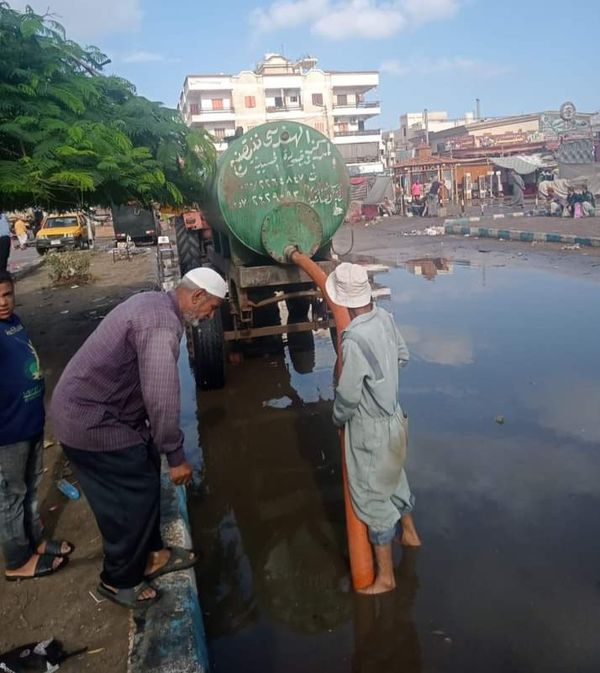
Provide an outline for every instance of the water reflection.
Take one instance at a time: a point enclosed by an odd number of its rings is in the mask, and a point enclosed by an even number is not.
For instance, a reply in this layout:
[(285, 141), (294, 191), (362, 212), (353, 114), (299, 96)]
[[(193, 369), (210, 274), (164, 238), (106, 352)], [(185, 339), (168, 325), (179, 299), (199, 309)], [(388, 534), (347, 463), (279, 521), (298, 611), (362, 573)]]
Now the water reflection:
[(396, 573), (397, 587), (395, 591), (374, 597), (354, 595), (354, 622), (355, 642), (351, 673), (421, 673), (423, 669), (422, 656), (418, 633), (413, 618), (412, 613), (418, 588), (418, 579), (416, 571), (417, 549), (403, 548), (400, 565)]
[(408, 272), (414, 275), (422, 277), (429, 281), (433, 281), (436, 276), (452, 274), (454, 271), (454, 265), (452, 261), (446, 258), (434, 258), (426, 257), (409, 260), (405, 263), (405, 267)]
[(414, 325), (400, 323), (399, 326), (413, 358), (419, 358), (427, 362), (443, 365), (455, 366), (472, 364), (474, 360), (473, 345), (471, 335), (466, 331), (460, 328), (444, 326), (434, 326), (422, 327)]
[[(338, 442), (331, 421), (333, 351), (328, 334), (315, 335), (316, 349), (296, 372), (289, 352), (251, 359), (230, 370), (226, 389), (199, 397), (205, 475), (203, 496), (191, 503), (195, 542), (205, 555), (198, 578), (215, 673), (329, 673), (411, 671), (455, 673), (560, 673), (600, 671), (597, 637), (600, 548), (600, 495), (597, 409), (600, 405), (600, 361), (597, 356), (597, 335), (600, 328), (596, 284), (531, 270), (487, 268), (486, 276), (455, 264), (454, 272), (428, 284), (400, 268), (379, 277), (392, 291), (392, 298), (382, 304), (394, 312), (414, 355), (402, 378), (402, 397), (412, 421), (408, 465), (417, 499), (416, 518), (425, 543), (418, 556), (419, 593), (413, 558), (404, 557), (398, 571), (398, 591), (370, 602), (349, 593)], [(502, 426), (493, 421), (498, 414), (507, 420)]]
[[(200, 571), (201, 593), (209, 595), (203, 606), (210, 615), (208, 631), (213, 637), (236, 632), (258, 616), (254, 607), (258, 604), (262, 614), (301, 633), (311, 634), (333, 629), (348, 618), (350, 607), (348, 594), (344, 600), (339, 590), (347, 583), (347, 564), (344, 557), (343, 518), (339, 453), (335, 431), (331, 424), (329, 404), (322, 401), (306, 405), (291, 384), (289, 359), (273, 356), (246, 360), (242, 366), (232, 371), (226, 390), (198, 396), (202, 413), (201, 436), (206, 468), (204, 501), (194, 503), (201, 515), (201, 544), (205, 549), (205, 560)], [(312, 372), (305, 375), (316, 383), (320, 374)]]

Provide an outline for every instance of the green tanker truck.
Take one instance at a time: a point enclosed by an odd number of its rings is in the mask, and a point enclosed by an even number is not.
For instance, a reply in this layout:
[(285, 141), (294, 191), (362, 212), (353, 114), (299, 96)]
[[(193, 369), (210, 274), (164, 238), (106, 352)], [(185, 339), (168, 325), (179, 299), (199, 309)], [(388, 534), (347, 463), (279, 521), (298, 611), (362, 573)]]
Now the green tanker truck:
[[(182, 274), (197, 265), (209, 264), (222, 273), (228, 282), (229, 298), (221, 313), (192, 330), (190, 340), (197, 385), (204, 389), (223, 387), (225, 380), (225, 342), (243, 341), (271, 335), (296, 334), (330, 326), (330, 318), (320, 292), (304, 272), (287, 262), (286, 249), (296, 247), (314, 259), (328, 273), (335, 265), (330, 256), (331, 240), (344, 220), (350, 202), (350, 181), (344, 161), (336, 148), (327, 137), (310, 127), (294, 122), (270, 122), (256, 127), (234, 140), (219, 160), (205, 214), (212, 231), (212, 242), (207, 245), (206, 232), (186, 228), (182, 217), (176, 226), (178, 251)], [(286, 302), (288, 314), (286, 324), (281, 325), (278, 302)]]

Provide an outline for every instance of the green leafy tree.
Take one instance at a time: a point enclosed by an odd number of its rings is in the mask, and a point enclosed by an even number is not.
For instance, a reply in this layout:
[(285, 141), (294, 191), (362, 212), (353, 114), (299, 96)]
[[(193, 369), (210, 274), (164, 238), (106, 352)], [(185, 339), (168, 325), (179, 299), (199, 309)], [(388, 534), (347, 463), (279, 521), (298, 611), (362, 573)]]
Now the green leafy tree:
[(189, 204), (203, 200), (203, 186), (214, 169), (215, 151), (207, 132), (189, 129), (176, 111), (136, 95), (134, 86), (122, 78), (103, 75), (102, 70), (110, 61), (97, 47), (83, 47), (67, 38), (63, 27), (49, 16), (40, 16), (29, 9), (21, 13), (0, 2), (0, 203), (6, 208), (17, 208), (39, 203), (54, 208), (66, 208), (88, 204), (112, 205), (135, 200), (145, 204), (155, 201), (172, 205)]

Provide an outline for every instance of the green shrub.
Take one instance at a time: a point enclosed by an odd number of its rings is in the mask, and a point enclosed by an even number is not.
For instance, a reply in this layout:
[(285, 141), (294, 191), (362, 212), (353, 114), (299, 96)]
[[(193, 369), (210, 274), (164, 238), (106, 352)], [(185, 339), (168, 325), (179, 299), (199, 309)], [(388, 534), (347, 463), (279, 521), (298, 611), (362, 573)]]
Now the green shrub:
[(71, 281), (76, 281), (80, 283), (87, 282), (91, 279), (90, 266), (91, 260), (91, 256), (90, 252), (75, 251), (71, 252), (50, 252), (47, 256), (47, 263), (49, 266), (49, 273), (51, 280), (55, 283), (63, 283)]

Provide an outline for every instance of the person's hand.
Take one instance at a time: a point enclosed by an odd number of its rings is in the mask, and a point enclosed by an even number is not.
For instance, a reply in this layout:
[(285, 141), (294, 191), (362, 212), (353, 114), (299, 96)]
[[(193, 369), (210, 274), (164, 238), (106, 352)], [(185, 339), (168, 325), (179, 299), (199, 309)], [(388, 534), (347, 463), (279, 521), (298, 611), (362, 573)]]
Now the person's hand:
[(170, 468), (170, 477), (172, 482), (176, 485), (187, 485), (191, 481), (193, 473), (192, 466), (186, 462), (178, 466)]

